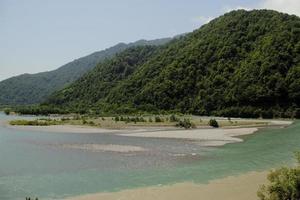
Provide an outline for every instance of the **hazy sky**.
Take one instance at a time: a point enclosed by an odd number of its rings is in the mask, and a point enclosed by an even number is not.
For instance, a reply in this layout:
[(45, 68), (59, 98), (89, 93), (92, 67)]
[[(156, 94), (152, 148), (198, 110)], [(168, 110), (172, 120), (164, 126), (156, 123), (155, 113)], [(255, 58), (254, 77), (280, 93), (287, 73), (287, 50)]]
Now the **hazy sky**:
[(0, 80), (16, 75), (24, 73), (33, 73), (55, 69), (68, 62), (93, 52), (107, 48), (119, 42), (132, 42), (141, 39), (152, 39), (173, 36), (185, 32), (189, 32), (207, 22), (211, 19), (231, 10), (241, 8), (245, 9), (262, 8), (267, 8), (281, 11), (300, 16), (300, 0), (0, 0)]

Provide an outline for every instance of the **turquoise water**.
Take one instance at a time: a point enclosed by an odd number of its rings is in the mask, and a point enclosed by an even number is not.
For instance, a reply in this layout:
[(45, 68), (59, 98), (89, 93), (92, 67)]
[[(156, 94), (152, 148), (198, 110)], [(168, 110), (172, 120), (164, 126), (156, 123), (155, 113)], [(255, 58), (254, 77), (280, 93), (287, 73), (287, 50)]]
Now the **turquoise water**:
[[(191, 181), (202, 183), (214, 179), (255, 170), (263, 170), (293, 163), (293, 152), (300, 149), (300, 122), (296, 123), (289, 127), (284, 129), (277, 128), (260, 130), (257, 134), (245, 137), (245, 143), (230, 144), (219, 148), (202, 147), (190, 141), (166, 139), (159, 139), (124, 137), (111, 134), (80, 134), (36, 132), (15, 130), (0, 126), (0, 199), (15, 200), (23, 199), (27, 196), (37, 196), (41, 199), (59, 199), (70, 196), (107, 191), (114, 191), (129, 188), (162, 184), (168, 184), (185, 181)], [(114, 144), (140, 146), (150, 150), (146, 152), (130, 153), (94, 152), (61, 148), (61, 144)], [(7, 120), (7, 116), (0, 114), (0, 120)]]

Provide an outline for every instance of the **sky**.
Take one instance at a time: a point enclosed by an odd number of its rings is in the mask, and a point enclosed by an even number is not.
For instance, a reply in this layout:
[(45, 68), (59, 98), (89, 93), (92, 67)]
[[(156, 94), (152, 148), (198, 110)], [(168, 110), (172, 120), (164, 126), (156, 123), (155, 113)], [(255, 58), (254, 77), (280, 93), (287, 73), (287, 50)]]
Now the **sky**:
[(212, 19), (232, 10), (239, 9), (257, 9), (266, 8), (300, 16), (300, 0), (0, 0), (0, 81), (15, 75), (53, 70), (75, 59), (109, 47), (121, 42), (127, 43), (142, 39), (154, 39), (173, 36), (179, 34), (189, 32), (208, 22)]

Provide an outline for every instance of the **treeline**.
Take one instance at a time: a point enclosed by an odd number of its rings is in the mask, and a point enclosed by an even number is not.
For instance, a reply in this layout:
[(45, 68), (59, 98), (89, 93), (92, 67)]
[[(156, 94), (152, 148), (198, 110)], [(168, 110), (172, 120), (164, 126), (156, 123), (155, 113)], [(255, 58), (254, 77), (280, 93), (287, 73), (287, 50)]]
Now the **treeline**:
[[(13, 112), (24, 115), (45, 115), (45, 116), (53, 114), (67, 114), (71, 113), (78, 114), (84, 114), (92, 116), (94, 115), (97, 116), (107, 115), (109, 116), (117, 114), (150, 114), (165, 115), (175, 113), (179, 113), (172, 111), (164, 111), (148, 112), (142, 111), (135, 109), (131, 109), (128, 107), (124, 110), (120, 109), (116, 110), (101, 110), (98, 108), (92, 109), (94, 108), (69, 109), (71, 108), (64, 109), (59, 107), (51, 106), (23, 106), (21, 107), (8, 109), (4, 109), (5, 114), (9, 114), (9, 113)], [(233, 107), (217, 111), (212, 112), (211, 116), (228, 117), (256, 118), (263, 118), (267, 119), (276, 118), (300, 118), (300, 108), (290, 108), (286, 110), (279, 108), (270, 108), (267, 110), (263, 110), (259, 108), (249, 107)], [(192, 113), (183, 113), (186, 114), (194, 114)], [(118, 120), (123, 121), (121, 118)]]
[(264, 118), (268, 119), (273, 118), (300, 118), (300, 108), (296, 107), (290, 107), (286, 109), (284, 108), (276, 107), (272, 107), (265, 110), (259, 108), (248, 106), (246, 107), (233, 107), (227, 108), (217, 111), (212, 112), (212, 114), (216, 116), (231, 117), (255, 118)]
[(58, 108), (60, 107), (46, 106), (18, 106), (20, 107), (16, 107), (7, 110), (12, 111), (19, 114), (26, 115), (44, 115), (44, 116), (52, 114), (65, 114), (70, 113), (70, 110), (66, 109)]

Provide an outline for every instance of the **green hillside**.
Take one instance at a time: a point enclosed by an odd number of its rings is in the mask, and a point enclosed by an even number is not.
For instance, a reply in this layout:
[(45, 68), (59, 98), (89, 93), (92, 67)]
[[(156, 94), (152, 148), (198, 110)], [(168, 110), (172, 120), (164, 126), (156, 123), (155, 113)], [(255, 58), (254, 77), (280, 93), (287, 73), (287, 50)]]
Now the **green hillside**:
[(109, 48), (102, 51), (96, 52), (87, 56), (77, 59), (53, 71), (39, 73), (37, 74), (25, 74), (18, 76), (10, 78), (0, 82), (0, 105), (21, 105), (41, 103), (43, 101), (52, 93), (57, 90), (61, 89), (68, 85), (72, 83), (79, 78), (84, 74), (89, 71), (93, 68), (100, 62), (107, 58), (110, 58), (116, 54), (128, 48), (133, 46), (146, 45), (159, 45), (167, 43), (171, 38), (163, 38), (165, 39), (149, 40), (151, 41), (144, 40), (140, 40), (136, 42), (127, 44), (121, 43)]
[[(137, 53), (136, 50), (145, 51), (144, 48), (134, 50), (126, 56), (119, 54), (105, 65), (115, 69), (123, 65), (134, 66), (130, 73), (119, 75), (119, 70), (101, 70), (102, 65), (82, 78), (71, 86), (55, 94), (45, 104), (56, 107), (62, 106), (74, 111), (80, 108), (111, 112), (158, 111), (174, 111), (204, 115), (240, 116), (247, 117), (300, 117), (300, 18), (270, 10), (261, 10), (247, 11), (241, 10), (231, 12), (214, 20), (195, 31), (172, 41), (146, 56), (142, 53)], [(138, 62), (142, 54), (143, 59)], [(104, 81), (93, 81), (99, 79)], [(103, 83), (107, 80), (109, 84)]]
[(114, 87), (124, 80), (126, 80), (130, 75), (136, 71), (137, 67), (145, 63), (156, 51), (159, 47), (151, 46), (138, 46), (129, 48), (118, 54), (114, 57), (103, 62), (98, 64), (95, 68), (70, 86), (64, 89), (53, 94), (48, 100), (51, 104), (62, 105), (66, 105), (81, 108), (87, 107), (84, 105), (91, 105), (106, 97)]

